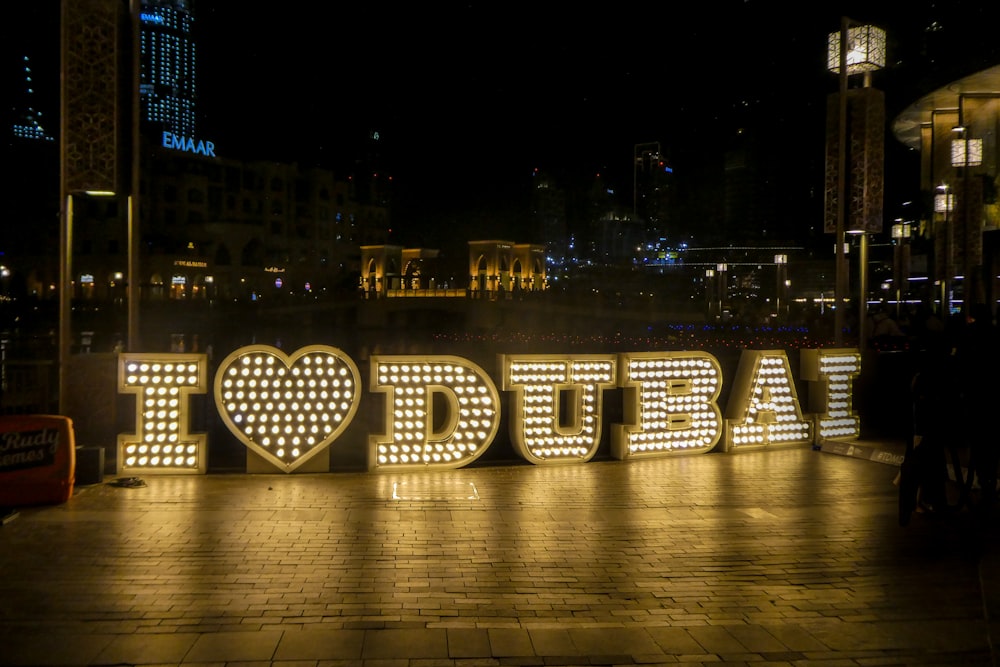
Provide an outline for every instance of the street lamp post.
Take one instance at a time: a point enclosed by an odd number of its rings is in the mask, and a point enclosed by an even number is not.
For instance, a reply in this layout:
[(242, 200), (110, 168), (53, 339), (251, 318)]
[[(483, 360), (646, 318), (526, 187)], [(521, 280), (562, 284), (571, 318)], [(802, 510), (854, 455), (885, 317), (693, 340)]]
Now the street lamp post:
[(727, 278), (728, 265), (725, 263), (718, 263), (716, 267), (716, 272), (718, 279), (719, 289), (718, 296), (719, 300), (718, 305), (718, 313), (719, 321), (722, 322), (726, 298), (728, 289)]
[(711, 322), (713, 310), (713, 294), (715, 290), (715, 270), (710, 268), (705, 270), (705, 289), (706, 303), (709, 319)]
[[(113, 0), (98, 0), (84, 3), (73, 0), (62, 0), (60, 15), (60, 146), (59, 204), (60, 208), (58, 369), (59, 409), (62, 415), (68, 411), (67, 380), (72, 326), (74, 205), (86, 196), (111, 196), (131, 188), (128, 200), (128, 269), (127, 273), (128, 337), (129, 350), (134, 350), (138, 343), (138, 267), (139, 231), (138, 221), (139, 163), (139, 0), (128, 0), (129, 38), (122, 40), (122, 4)], [(124, 120), (121, 97), (124, 89), (131, 97), (131, 157), (126, 162), (120, 159)], [(131, 71), (125, 75), (121, 50), (127, 42), (131, 51)], [(131, 181), (127, 184), (120, 182), (119, 168), (130, 161)]]
[(949, 317), (951, 310), (951, 302), (952, 279), (954, 272), (954, 257), (953, 222), (949, 215), (954, 205), (954, 195), (950, 193), (950, 187), (946, 184), (942, 184), (936, 187), (941, 194), (935, 195), (935, 213), (943, 213), (943, 227), (940, 233), (942, 237), (943, 249), (939, 282), (940, 286), (940, 316), (944, 318)]
[[(885, 66), (885, 32), (873, 26), (860, 24), (843, 15), (839, 32), (828, 36), (828, 70), (837, 73), (839, 82), (836, 190), (835, 247), (834, 332), (836, 344), (842, 345), (847, 287), (848, 266), (844, 245), (847, 228), (848, 101), (847, 97), (848, 79), (851, 74), (863, 73), (867, 87), (871, 72)], [(866, 285), (867, 238), (863, 238), (861, 243), (860, 306), (859, 332), (863, 326), (867, 302)], [(866, 231), (862, 220), (861, 234)]]
[(785, 284), (785, 272), (787, 264), (787, 254), (777, 254), (773, 257), (776, 268), (776, 285), (775, 312), (776, 316), (780, 317), (783, 300)]
[[(956, 137), (951, 141), (951, 165), (958, 170), (958, 180), (961, 184), (961, 205), (955, 220), (951, 223), (953, 228), (957, 222), (960, 233), (958, 246), (961, 250), (962, 296), (963, 307), (967, 313), (970, 306), (981, 299), (981, 278), (979, 253), (977, 247), (976, 236), (981, 234), (978, 218), (974, 216), (971, 209), (976, 198), (972, 196), (969, 179), (971, 168), (982, 164), (983, 148), (982, 138), (969, 138), (969, 128), (961, 124), (953, 128)], [(951, 241), (954, 243), (954, 232)], [(962, 111), (960, 106), (960, 121)]]
[(858, 289), (859, 293), (858, 314), (858, 323), (857, 328), (859, 340), (859, 346), (864, 346), (867, 342), (865, 337), (867, 317), (868, 301), (868, 233), (862, 230), (859, 234)]
[(911, 224), (898, 219), (891, 229), (891, 234), (893, 241), (893, 285), (895, 293), (896, 309), (896, 317), (898, 321), (901, 314), (901, 302), (906, 298), (906, 287), (909, 277), (909, 240), (911, 233)]
[(141, 346), (139, 316), (140, 284), (140, 212), (139, 207), (140, 183), (140, 127), (141, 107), (139, 89), (139, 83), (141, 79), (140, 42), (141, 31), (140, 22), (141, 0), (129, 0), (129, 27), (131, 31), (132, 67), (131, 76), (132, 86), (129, 92), (131, 121), (130, 128), (131, 147), (130, 160), (130, 191), (127, 201), (127, 236), (128, 278), (126, 286), (127, 310), (127, 350), (135, 353)]
[(837, 204), (835, 242), (835, 281), (834, 310), (835, 344), (839, 346), (843, 345), (844, 309), (844, 301), (847, 290), (847, 260), (844, 252), (846, 211), (846, 162), (847, 140), (847, 91), (848, 85), (847, 34), (851, 19), (842, 16), (839, 38), (839, 65), (838, 78), (839, 86), (838, 109), (838, 149)]

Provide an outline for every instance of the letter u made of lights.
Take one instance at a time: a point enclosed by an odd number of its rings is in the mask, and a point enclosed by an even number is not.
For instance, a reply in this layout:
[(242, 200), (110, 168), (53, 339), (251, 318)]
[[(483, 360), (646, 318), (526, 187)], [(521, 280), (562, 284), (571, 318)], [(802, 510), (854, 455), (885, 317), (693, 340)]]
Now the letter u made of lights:
[(290, 473), (330, 445), (347, 427), (357, 411), (360, 399), (360, 374), (353, 360), (339, 349), (323, 345), (301, 347), (289, 356), (274, 346), (252, 345), (237, 349), (221, 362), (215, 377), (215, 400), (221, 417), (229, 429), (245, 446), (281, 471)]
[(722, 384), (722, 371), (717, 359), (709, 353), (694, 351), (624, 353), (620, 355), (618, 384), (624, 389), (623, 410), (625, 423), (614, 426), (612, 433), (612, 456), (617, 459), (656, 457), (674, 454), (695, 454), (707, 452), (714, 448), (722, 436), (723, 422), (718, 400)]
[(205, 474), (207, 467), (207, 435), (188, 433), (189, 417), (188, 394), (205, 394), (207, 387), (207, 359), (205, 354), (167, 354), (127, 353), (120, 355), (118, 365), (118, 388), (120, 393), (136, 394), (136, 433), (119, 434), (117, 440), (117, 473), (138, 472), (146, 474), (169, 473), (190, 473)]
[(602, 431), (601, 419), (603, 391), (616, 385), (616, 359), (614, 355), (499, 355), (503, 389), (511, 391), (509, 429), (513, 447), (523, 458), (534, 464), (545, 464), (589, 461), (597, 453)]
[(368, 471), (460, 468), (478, 459), (493, 441), (499, 427), (500, 413), (499, 395), (495, 384), (480, 366), (463, 357), (444, 355), (420, 355), (387, 356), (373, 355), (370, 360), (370, 391), (385, 394), (385, 421), (387, 433), (369, 435)]

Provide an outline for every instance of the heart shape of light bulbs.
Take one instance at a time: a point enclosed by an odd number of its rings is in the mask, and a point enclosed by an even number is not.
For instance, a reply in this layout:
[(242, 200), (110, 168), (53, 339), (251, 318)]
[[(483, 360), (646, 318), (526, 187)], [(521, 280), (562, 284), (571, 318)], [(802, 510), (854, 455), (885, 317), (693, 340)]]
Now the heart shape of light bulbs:
[(321, 344), (300, 348), (289, 356), (278, 348), (262, 345), (240, 347), (221, 362), (215, 377), (215, 399), (220, 414), (229, 429), (246, 447), (285, 472), (292, 472), (331, 444), (352, 420), (359, 403), (359, 371), (353, 361), (339, 349)]

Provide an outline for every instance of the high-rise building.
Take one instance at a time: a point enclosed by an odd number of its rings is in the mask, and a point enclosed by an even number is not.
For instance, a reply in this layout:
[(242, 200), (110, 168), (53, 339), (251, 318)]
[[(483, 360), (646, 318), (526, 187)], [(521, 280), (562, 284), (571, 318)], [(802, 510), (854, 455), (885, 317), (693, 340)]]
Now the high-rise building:
[(567, 216), (567, 196), (565, 191), (557, 185), (554, 178), (549, 174), (536, 169), (533, 173), (533, 186), (531, 204), (539, 239), (545, 244), (548, 264), (551, 268), (564, 266), (566, 262), (568, 239)]
[(145, 124), (181, 137), (194, 137), (196, 128), (197, 70), (196, 54), (197, 50), (193, 32), (194, 16), (190, 0), (142, 0), (139, 18), (140, 24), (140, 96), (142, 119)]
[(633, 219), (644, 226), (646, 240), (656, 240), (677, 232), (670, 228), (670, 221), (673, 172), (661, 150), (660, 142), (648, 142), (635, 145), (633, 156)]
[(24, 87), (19, 91), (20, 97), (15, 107), (15, 116), (12, 129), (14, 136), (24, 139), (47, 141), (54, 141), (54, 137), (44, 128), (41, 122), (41, 114), (34, 106), (34, 78), (29, 56), (25, 55), (23, 59), (23, 65)]

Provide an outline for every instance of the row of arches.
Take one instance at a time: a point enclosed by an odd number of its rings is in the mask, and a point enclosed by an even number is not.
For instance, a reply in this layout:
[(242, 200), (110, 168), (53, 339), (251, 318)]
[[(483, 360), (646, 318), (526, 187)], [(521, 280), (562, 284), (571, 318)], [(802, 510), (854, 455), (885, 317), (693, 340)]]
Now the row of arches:
[(400, 246), (384, 245), (362, 246), (359, 289), (366, 298), (378, 298), (408, 296), (467, 296), (497, 298), (523, 292), (543, 291), (548, 287), (545, 261), (544, 246), (493, 240), (469, 242), (468, 263), (466, 267), (447, 266), (436, 250), (422, 249), (407, 249)]

